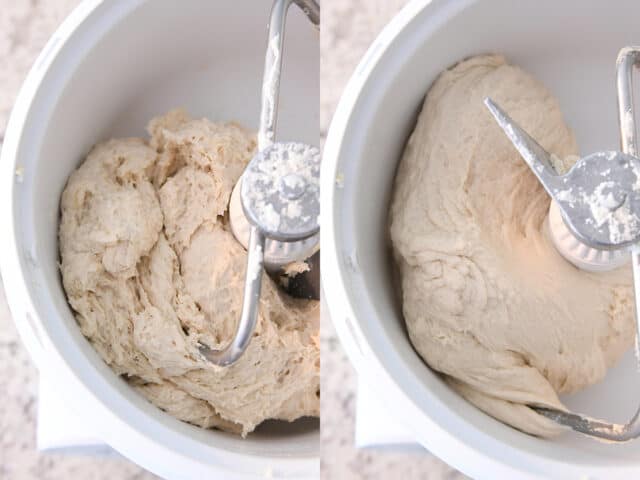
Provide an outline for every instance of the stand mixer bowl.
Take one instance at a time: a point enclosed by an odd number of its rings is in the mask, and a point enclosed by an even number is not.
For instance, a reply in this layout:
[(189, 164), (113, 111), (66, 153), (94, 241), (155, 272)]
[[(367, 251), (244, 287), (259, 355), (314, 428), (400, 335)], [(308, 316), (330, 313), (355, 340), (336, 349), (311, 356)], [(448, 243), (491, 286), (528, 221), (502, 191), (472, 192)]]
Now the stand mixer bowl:
[[(489, 417), (458, 396), (426, 365), (413, 348), (406, 333), (388, 246), (388, 209), (396, 167), (415, 122), (427, 90), (440, 72), (470, 55), (499, 52), (540, 79), (558, 99), (568, 124), (573, 128), (582, 153), (618, 149), (620, 138), (615, 101), (615, 57), (622, 46), (638, 43), (637, 17), (640, 13), (640, 4), (631, 0), (605, 5), (597, 0), (518, 2), (506, 0), (465, 0), (457, 1), (416, 1), (409, 3), (373, 43), (348, 84), (333, 119), (325, 145), (321, 177), (322, 269), (326, 304), (341, 341), (359, 375), (386, 407), (389, 414), (431, 452), (472, 478), (565, 479), (569, 478), (624, 479), (640, 476), (640, 442), (617, 445), (603, 444), (571, 432), (549, 441), (526, 435)], [(632, 417), (637, 407), (636, 363), (631, 350), (601, 383), (561, 399), (569, 409), (622, 424)]]
[[(319, 430), (316, 418), (290, 423), (268, 422), (245, 439), (229, 433), (203, 429), (181, 422), (151, 405), (106, 365), (81, 333), (66, 299), (59, 276), (57, 234), (60, 196), (67, 179), (96, 142), (118, 136), (146, 136), (144, 128), (148, 119), (181, 105), (194, 116), (221, 121), (235, 121), (257, 131), (258, 126), (266, 31), (271, 2), (248, 0), (221, 2), (205, 0), (134, 0), (123, 2), (88, 0), (81, 3), (50, 40), (33, 67), (18, 97), (4, 141), (0, 174), (1, 216), (6, 231), (0, 238), (3, 254), (0, 259), (5, 288), (15, 323), (41, 374), (53, 378), (64, 400), (95, 431), (95, 435), (127, 457), (162, 477), (183, 479), (309, 478), (319, 475)], [(286, 31), (290, 42), (284, 56), (285, 68), (278, 134), (281, 139), (318, 144), (319, 49), (318, 34), (300, 8), (291, 10)]]

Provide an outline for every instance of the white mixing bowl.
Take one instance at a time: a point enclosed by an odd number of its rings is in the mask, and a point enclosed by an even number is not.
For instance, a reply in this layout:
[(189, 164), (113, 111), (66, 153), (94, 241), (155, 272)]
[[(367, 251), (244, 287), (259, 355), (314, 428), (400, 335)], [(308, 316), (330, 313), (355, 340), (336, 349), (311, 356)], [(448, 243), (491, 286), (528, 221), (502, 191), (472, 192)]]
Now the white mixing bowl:
[[(57, 382), (58, 390), (98, 436), (131, 459), (163, 477), (185, 479), (222, 478), (316, 478), (319, 470), (319, 437), (317, 421), (287, 423), (273, 422), (245, 439), (218, 431), (200, 429), (176, 420), (148, 403), (108, 368), (79, 331), (64, 294), (59, 277), (57, 235), (59, 198), (67, 178), (95, 142), (115, 136), (143, 135), (147, 120), (174, 107), (183, 106), (195, 116), (206, 116), (215, 120), (234, 120), (257, 129), (260, 93), (270, 2), (263, 0), (147, 0), (109, 1), (88, 0), (82, 3), (55, 33), (36, 62), (18, 97), (4, 141), (1, 165), (2, 272), (9, 303), (21, 335), (42, 373)], [(318, 34), (298, 8), (292, 7), (288, 17), (278, 138), (318, 144), (319, 118), (319, 67)]]
[[(325, 147), (321, 182), (322, 220), (322, 269), (327, 305), (348, 354), (363, 378), (387, 405), (390, 415), (406, 426), (425, 447), (468, 475), (482, 479), (548, 478), (569, 479), (640, 479), (640, 440), (623, 445), (607, 445), (570, 433), (550, 441), (527, 436), (489, 417), (462, 399), (422, 362), (408, 340), (392, 281), (387, 236), (387, 214), (395, 169), (428, 88), (439, 72), (469, 55), (499, 51), (541, 79), (558, 98), (568, 122), (574, 130), (582, 153), (618, 148), (619, 136), (616, 113), (615, 60), (620, 47), (640, 43), (640, 3), (636, 0), (524, 1), (502, 0), (413, 0), (390, 24), (368, 50), (346, 88), (334, 118)], [(640, 379), (630, 353), (600, 384), (563, 400), (573, 409), (613, 421), (627, 422), (640, 402)]]

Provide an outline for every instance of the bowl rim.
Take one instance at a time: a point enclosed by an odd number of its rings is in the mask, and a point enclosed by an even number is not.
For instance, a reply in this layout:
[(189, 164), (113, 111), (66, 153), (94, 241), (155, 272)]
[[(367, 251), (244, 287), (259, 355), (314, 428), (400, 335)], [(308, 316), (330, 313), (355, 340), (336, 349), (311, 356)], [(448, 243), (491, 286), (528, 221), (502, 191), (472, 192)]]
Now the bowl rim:
[[(358, 109), (366, 102), (366, 92), (374, 77), (384, 77), (383, 60), (402, 48), (402, 34), (419, 23), (422, 32), (435, 31), (442, 22), (481, 0), (411, 0), (384, 28), (367, 50), (344, 88), (330, 125), (325, 142), (321, 175), (322, 235), (321, 239), (323, 280), (332, 279), (322, 282), (328, 312), (342, 344), (358, 375), (389, 409), (394, 411), (393, 419), (403, 426), (421, 445), (446, 462), (473, 478), (515, 478), (524, 479), (565, 478), (587, 474), (605, 475), (609, 478), (629, 478), (640, 470), (630, 465), (614, 465), (590, 464), (579, 467), (572, 463), (544, 457), (532, 452), (525, 452), (503, 441), (499, 441), (459, 418), (452, 408), (424, 387), (415, 375), (405, 374), (396, 366), (390, 366), (386, 359), (390, 348), (365, 330), (360, 323), (376, 313), (371, 305), (361, 305), (351, 292), (359, 282), (357, 270), (349, 267), (349, 261), (343, 258), (348, 235), (342, 232), (340, 213), (345, 181), (340, 174), (339, 167), (352, 153), (347, 151), (350, 140), (346, 134), (359, 115)], [(408, 393), (420, 391), (420, 399)]]
[[(25, 265), (20, 244), (25, 238), (16, 215), (16, 195), (20, 182), (19, 160), (26, 130), (36, 114), (32, 104), (45, 85), (43, 81), (53, 65), (73, 39), (79, 27), (98, 18), (111, 26), (149, 0), (132, 0), (128, 2), (110, 2), (103, 0), (83, 0), (67, 17), (50, 38), (36, 59), (21, 87), (13, 107), (7, 127), (0, 159), (0, 220), (6, 229), (0, 237), (0, 266), (8, 305), (22, 341), (40, 372), (64, 386), (59, 389), (62, 397), (77, 414), (91, 423), (104, 441), (124, 456), (156, 474), (168, 478), (175, 478), (177, 465), (181, 478), (205, 478), (218, 475), (222, 478), (237, 479), (260, 478), (271, 475), (275, 478), (316, 478), (319, 473), (319, 453), (308, 455), (273, 455), (234, 451), (207, 443), (205, 455), (198, 455), (183, 448), (171, 448), (158, 433), (167, 433), (168, 428), (150, 414), (141, 410), (114, 388), (93, 391), (85, 373), (79, 374), (66, 352), (59, 351), (55, 342), (56, 332), (51, 332), (41, 320), (56, 311), (48, 298), (43, 300), (34, 281), (28, 278), (29, 265)], [(197, 441), (174, 429), (173, 433), (177, 436), (173, 446), (179, 446), (182, 440)], [(120, 409), (125, 405), (134, 406), (127, 411)]]

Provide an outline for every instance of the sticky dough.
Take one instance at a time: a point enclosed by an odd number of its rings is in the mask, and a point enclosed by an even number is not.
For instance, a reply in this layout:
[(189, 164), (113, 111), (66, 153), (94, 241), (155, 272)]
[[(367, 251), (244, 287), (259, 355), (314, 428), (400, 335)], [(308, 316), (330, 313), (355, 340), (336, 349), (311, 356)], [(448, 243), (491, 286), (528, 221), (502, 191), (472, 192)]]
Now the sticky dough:
[(223, 347), (231, 338), (240, 315), (246, 254), (231, 234), (225, 214), (232, 189), (256, 149), (255, 137), (237, 125), (190, 119), (183, 111), (173, 111), (149, 123), (150, 142), (138, 138), (110, 140), (93, 147), (85, 162), (72, 174), (62, 196), (59, 235), (63, 284), (80, 328), (107, 364), (153, 403), (178, 418), (197, 425), (247, 434), (266, 419), (290, 420), (319, 414), (319, 302), (293, 299), (282, 293), (268, 276), (264, 275), (257, 328), (246, 352), (237, 363), (224, 369), (207, 363), (198, 353), (199, 341), (214, 348)]
[[(577, 269), (560, 257), (550, 241), (546, 220), (550, 199), (483, 105), (483, 97), (490, 96), (547, 149), (561, 159), (578, 152), (574, 137), (565, 123), (557, 101), (536, 79), (498, 56), (479, 56), (464, 61), (440, 75), (429, 91), (414, 130), (407, 145), (397, 173), (390, 214), (390, 231), (395, 260), (401, 277), (403, 311), (411, 342), (425, 361), (442, 374), (460, 394), (487, 413), (523, 431), (542, 436), (553, 436), (563, 429), (535, 412), (528, 404), (564, 408), (557, 394), (574, 392), (601, 380), (607, 371), (633, 342), (634, 328), (630, 267), (607, 273), (588, 273)], [(572, 162), (559, 160), (556, 166), (560, 171)]]

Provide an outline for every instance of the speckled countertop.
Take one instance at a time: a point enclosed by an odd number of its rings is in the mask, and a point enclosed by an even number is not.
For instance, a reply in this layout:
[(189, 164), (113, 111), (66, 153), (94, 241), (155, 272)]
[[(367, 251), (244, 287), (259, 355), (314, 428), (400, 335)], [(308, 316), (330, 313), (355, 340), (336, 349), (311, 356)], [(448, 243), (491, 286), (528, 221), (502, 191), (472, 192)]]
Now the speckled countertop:
[[(356, 378), (330, 322), (323, 322), (321, 334), (322, 340), (322, 374), (321, 419), (322, 479), (346, 479), (461, 480), (467, 478), (426, 451), (406, 453), (375, 450), (358, 450), (353, 447), (354, 422), (356, 391)], [(402, 6), (406, 4), (408, 0), (321, 0), (322, 10), (321, 57), (321, 131), (324, 138), (341, 93), (352, 72), (369, 45), (384, 26)]]

